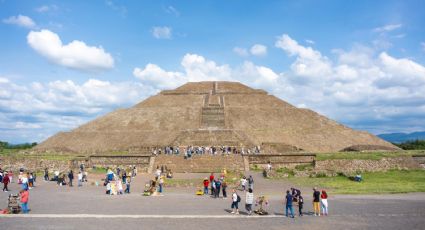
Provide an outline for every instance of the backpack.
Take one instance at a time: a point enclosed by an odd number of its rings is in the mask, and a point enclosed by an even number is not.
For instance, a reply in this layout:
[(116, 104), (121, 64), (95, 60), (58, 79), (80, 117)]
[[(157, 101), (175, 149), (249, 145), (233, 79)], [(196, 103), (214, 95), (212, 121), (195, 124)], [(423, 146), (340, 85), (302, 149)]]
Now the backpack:
[(241, 202), (241, 198), (238, 194), (237, 196), (237, 201), (238, 203)]

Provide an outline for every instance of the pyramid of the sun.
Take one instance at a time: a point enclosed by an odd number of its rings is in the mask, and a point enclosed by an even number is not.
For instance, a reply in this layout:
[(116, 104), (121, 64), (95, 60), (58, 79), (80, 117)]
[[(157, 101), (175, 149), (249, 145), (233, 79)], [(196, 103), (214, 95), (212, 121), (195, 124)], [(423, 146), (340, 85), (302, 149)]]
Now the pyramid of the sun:
[(389, 149), (397, 147), (369, 133), (351, 129), (310, 110), (297, 108), (262, 90), (254, 89), (237, 82), (197, 82), (185, 84), (174, 90), (166, 90), (145, 100), (131, 108), (116, 110), (77, 128), (69, 132), (61, 132), (51, 137), (35, 148), (39, 150), (54, 150), (80, 152), (96, 152), (167, 146), (228, 146), (249, 147), (271, 143), (312, 152), (338, 151), (351, 146), (373, 146), (373, 148)]

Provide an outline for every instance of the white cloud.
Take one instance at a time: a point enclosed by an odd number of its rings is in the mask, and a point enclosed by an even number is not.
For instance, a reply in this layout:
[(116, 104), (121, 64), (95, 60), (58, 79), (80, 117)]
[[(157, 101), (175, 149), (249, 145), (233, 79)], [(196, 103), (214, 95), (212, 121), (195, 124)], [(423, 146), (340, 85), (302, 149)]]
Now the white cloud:
[(202, 56), (195, 54), (186, 54), (181, 61), (181, 65), (183, 68), (183, 72), (173, 71), (167, 71), (154, 64), (149, 64), (144, 67), (146, 68), (134, 68), (133, 75), (144, 83), (151, 85), (156, 88), (161, 89), (168, 89), (176, 87), (187, 82), (222, 80), (227, 81), (239, 81), (252, 86), (273, 87), (279, 79), (279, 75), (269, 68), (262, 66), (258, 66), (250, 62), (244, 62), (242, 65), (232, 68), (228, 65), (220, 65), (213, 61), (207, 59)]
[(238, 47), (234, 47), (233, 50), (233, 52), (242, 57), (246, 57), (250, 55), (249, 54), (247, 50), (248, 49)]
[(388, 32), (398, 29), (402, 27), (402, 24), (390, 24), (380, 27), (378, 27), (373, 30), (375, 32), (381, 33), (384, 32)]
[(108, 53), (101, 47), (88, 46), (82, 41), (74, 40), (68, 44), (64, 45), (57, 34), (48, 30), (41, 30), (40, 32), (32, 31), (28, 34), (27, 39), (28, 44), (38, 53), (46, 58), (53, 63), (73, 69), (91, 72), (95, 72), (110, 69), (114, 67), (114, 60), (110, 54)]
[(36, 24), (30, 17), (22, 15), (17, 15), (19, 16), (12, 16), (6, 19), (3, 19), (3, 22), (7, 24), (12, 24), (17, 25), (23, 27), (29, 28), (33, 28), (37, 25)]
[(267, 47), (261, 44), (256, 44), (252, 46), (250, 50), (250, 53), (255, 56), (265, 56), (267, 53)]
[(152, 34), (155, 38), (160, 39), (171, 39), (172, 37), (172, 28), (165, 26), (163, 27), (153, 27), (152, 30)]
[(36, 11), (40, 13), (46, 13), (46, 12), (58, 10), (59, 8), (58, 6), (53, 4), (54, 5), (43, 5), (39, 7), (35, 8), (35, 12)]
[(305, 42), (312, 45), (316, 43), (312, 40), (306, 39)]
[(165, 10), (168, 14), (172, 14), (176, 16), (177, 17), (181, 16), (180, 15), (180, 13), (175, 7), (171, 6), (168, 6)]
[[(4, 79), (0, 85), (0, 128), (0, 136), (15, 138), (15, 141), (40, 141), (59, 131), (66, 131), (95, 118), (100, 115), (113, 110), (119, 107), (126, 107), (131, 106), (139, 102), (148, 96), (156, 92), (154, 88), (137, 82), (113, 82), (91, 79), (81, 84), (78, 84), (70, 80), (56, 81), (45, 83), (34, 82), (27, 85), (18, 85), (6, 78), (2, 78)], [(34, 135), (35, 128), (40, 136)]]
[(331, 64), (327, 57), (322, 56), (320, 52), (315, 50), (310, 47), (305, 47), (298, 44), (298, 42), (289, 37), (287, 34), (283, 34), (282, 36), (278, 37), (275, 46), (282, 49), (291, 56), (297, 56), (296, 62), (292, 63), (291, 68), (294, 73), (299, 76), (306, 77), (323, 77), (328, 76), (332, 74)]

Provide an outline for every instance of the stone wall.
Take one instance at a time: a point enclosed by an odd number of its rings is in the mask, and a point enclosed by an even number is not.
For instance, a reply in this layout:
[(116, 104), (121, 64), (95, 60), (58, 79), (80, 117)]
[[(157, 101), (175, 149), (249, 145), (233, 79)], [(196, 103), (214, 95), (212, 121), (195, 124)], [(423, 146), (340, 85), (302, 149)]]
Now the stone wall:
[(23, 168), (30, 171), (39, 171), (43, 170), (47, 168), (51, 171), (56, 170), (63, 171), (68, 170), (71, 166), (70, 161), (66, 160), (48, 160), (34, 157), (28, 158), (3, 157), (1, 158), (0, 159), (0, 165), (2, 169), (17, 171), (21, 168)]
[(274, 168), (286, 167), (287, 168), (293, 168), (297, 165), (304, 164), (313, 164), (315, 160), (316, 155), (315, 154), (303, 153), (296, 153), (292, 154), (267, 154), (247, 155), (248, 160), (251, 167), (252, 166), (256, 165), (259, 167), (265, 167), (270, 161)]
[(336, 160), (332, 160), (316, 161), (315, 166), (315, 171), (330, 171), (335, 172), (354, 173), (357, 171), (366, 171), (371, 172), (380, 171), (384, 171), (392, 169), (419, 169), (420, 167), (418, 163), (411, 157), (398, 157), (396, 158), (384, 158), (380, 160), (350, 160), (344, 159)]
[(167, 155), (160, 155), (156, 157), (155, 156), (154, 167), (163, 165), (170, 169), (174, 172), (220, 172), (224, 167), (228, 170), (240, 171), (244, 171), (245, 167), (243, 157), (240, 155), (230, 155), (226, 156), (218, 155), (196, 155), (188, 159), (184, 159), (183, 156)]
[(139, 171), (147, 172), (149, 167), (150, 155), (132, 155), (118, 156), (98, 155), (96, 156), (90, 156), (85, 160), (80, 160), (74, 161), (74, 165), (78, 165), (84, 162), (87, 167), (104, 167), (102, 168), (110, 167), (114, 168), (119, 167), (123, 168), (124, 167), (136, 166)]

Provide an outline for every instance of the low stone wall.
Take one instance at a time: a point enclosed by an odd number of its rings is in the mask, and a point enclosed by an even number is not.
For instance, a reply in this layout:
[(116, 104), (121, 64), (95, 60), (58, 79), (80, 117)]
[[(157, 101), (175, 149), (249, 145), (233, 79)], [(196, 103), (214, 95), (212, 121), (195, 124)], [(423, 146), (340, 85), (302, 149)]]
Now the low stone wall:
[(366, 171), (371, 172), (382, 171), (386, 171), (392, 169), (419, 169), (420, 167), (418, 163), (411, 157), (399, 157), (395, 158), (384, 158), (380, 160), (345, 160), (347, 159), (332, 160), (316, 161), (314, 171), (327, 171), (349, 173), (354, 173), (357, 171)]
[(88, 157), (80, 159), (73, 160), (72, 165), (76, 168), (82, 163), (84, 163), (86, 167), (101, 167), (105, 168), (110, 167), (114, 168), (119, 167), (123, 168), (132, 166), (136, 166), (139, 171), (143, 171), (147, 172), (148, 170), (151, 155), (127, 155), (121, 156), (99, 155), (93, 155)]
[(4, 157), (0, 158), (0, 165), (2, 169), (10, 170), (15, 171), (13, 172), (19, 171), (20, 167), (30, 171), (41, 171), (47, 168), (51, 171), (56, 170), (63, 171), (68, 170), (71, 166), (70, 161), (66, 160), (48, 160), (34, 157), (28, 158)]
[(160, 155), (156, 157), (155, 156), (154, 167), (163, 165), (170, 169), (174, 172), (220, 172), (224, 167), (228, 170), (240, 171), (244, 171), (245, 167), (243, 157), (240, 155), (230, 155), (226, 156), (218, 155), (195, 155), (191, 158), (187, 159), (184, 159), (183, 156), (167, 155)]
[(293, 168), (298, 165), (303, 164), (313, 164), (315, 160), (316, 155), (315, 154), (305, 153), (295, 153), (293, 154), (265, 154), (249, 155), (245, 155), (248, 159), (250, 166), (252, 166), (256, 165), (259, 167), (265, 167), (270, 161), (274, 168), (279, 168), (284, 167), (289, 168)]

